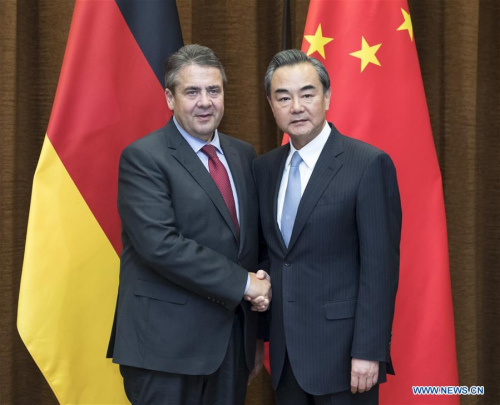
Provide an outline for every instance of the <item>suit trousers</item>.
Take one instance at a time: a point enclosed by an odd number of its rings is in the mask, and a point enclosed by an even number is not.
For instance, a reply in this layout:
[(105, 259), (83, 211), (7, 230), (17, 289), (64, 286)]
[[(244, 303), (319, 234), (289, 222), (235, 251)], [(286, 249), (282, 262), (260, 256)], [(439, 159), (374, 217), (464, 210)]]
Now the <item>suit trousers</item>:
[(315, 396), (308, 393), (303, 390), (298, 383), (293, 372), (287, 353), (286, 354), (282, 372), (275, 394), (276, 401), (277, 405), (378, 405), (378, 400), (379, 384), (375, 385), (372, 389), (361, 394), (360, 393), (352, 394), (349, 390), (331, 394)]
[(243, 337), (243, 313), (238, 306), (234, 319), (232, 331), (228, 349), (221, 365), (213, 374), (202, 376), (177, 374), (120, 365), (120, 371), (123, 377), (126, 394), (132, 405), (244, 405), (249, 371), (246, 365)]

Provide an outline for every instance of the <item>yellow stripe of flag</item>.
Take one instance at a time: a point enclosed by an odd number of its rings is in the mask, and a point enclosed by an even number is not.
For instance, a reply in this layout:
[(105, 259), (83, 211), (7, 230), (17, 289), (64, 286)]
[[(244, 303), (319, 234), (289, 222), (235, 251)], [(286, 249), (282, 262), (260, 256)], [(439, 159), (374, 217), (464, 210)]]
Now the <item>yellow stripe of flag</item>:
[(21, 337), (61, 403), (72, 404), (127, 404), (118, 367), (105, 357), (116, 299), (119, 264), (118, 256), (70, 177), (46, 135), (34, 181), (19, 302), (18, 327)]

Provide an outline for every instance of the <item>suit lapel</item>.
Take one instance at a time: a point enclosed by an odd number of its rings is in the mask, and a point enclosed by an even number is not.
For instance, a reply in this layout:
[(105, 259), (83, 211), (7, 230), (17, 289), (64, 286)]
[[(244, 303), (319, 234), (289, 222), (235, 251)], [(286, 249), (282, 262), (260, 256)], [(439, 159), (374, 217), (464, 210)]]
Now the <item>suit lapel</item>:
[[(245, 236), (248, 218), (247, 215), (247, 207), (248, 203), (247, 198), (247, 187), (243, 170), (239, 156), (235, 148), (230, 143), (224, 135), (219, 133), (220, 144), (223, 151), (232, 175), (238, 198), (238, 204), (240, 231), (240, 237), (239, 253), (240, 255), (245, 242)], [(232, 219), (231, 221), (231, 228), (236, 238), (238, 237)], [(226, 211), (229, 213), (226, 206)]]
[(238, 240), (235, 228), (227, 207), (218, 188), (210, 174), (191, 147), (182, 136), (177, 129), (173, 121), (171, 119), (165, 128), (166, 141), (172, 155), (191, 175), (199, 185), (203, 188), (218, 210), (233, 233), (234, 237)]
[(283, 253), (285, 254), (287, 250), (286, 246), (283, 240), (279, 226), (277, 222), (278, 202), (278, 196), (286, 160), (290, 150), (289, 143), (279, 150), (278, 158), (275, 161), (275, 165), (271, 171), (270, 188), (270, 198), (272, 198), (272, 203), (267, 205), (271, 208), (270, 217), (273, 224), (273, 228), (279, 245)]
[(332, 126), (332, 130), (315, 166), (313, 172), (304, 192), (299, 205), (291, 237), (288, 248), (290, 251), (296, 241), (313, 209), (326, 188), (338, 172), (343, 164), (342, 160), (340, 156), (343, 151), (342, 140), (337, 130)]

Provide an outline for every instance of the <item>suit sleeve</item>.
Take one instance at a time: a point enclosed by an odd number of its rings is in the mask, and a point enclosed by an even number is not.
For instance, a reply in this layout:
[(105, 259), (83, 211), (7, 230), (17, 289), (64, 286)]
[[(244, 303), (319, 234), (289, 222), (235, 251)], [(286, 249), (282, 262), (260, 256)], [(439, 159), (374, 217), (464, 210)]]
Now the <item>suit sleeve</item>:
[(165, 174), (152, 157), (145, 151), (139, 148), (129, 147), (123, 151), (120, 161), (118, 193), (118, 206), (123, 228), (133, 247), (141, 259), (163, 277), (201, 296), (217, 301), (228, 309), (233, 310), (242, 299), (248, 276), (248, 272), (223, 255), (181, 235), (177, 228), (175, 215)]
[(360, 276), (353, 342), (351, 356), (360, 359), (390, 362), (390, 348), (391, 332), (399, 273), (399, 251), (402, 217), (400, 199), (395, 168), (389, 156), (383, 153), (379, 153), (372, 159), (365, 169), (359, 185), (356, 204), (356, 216), (359, 242), (360, 262)]

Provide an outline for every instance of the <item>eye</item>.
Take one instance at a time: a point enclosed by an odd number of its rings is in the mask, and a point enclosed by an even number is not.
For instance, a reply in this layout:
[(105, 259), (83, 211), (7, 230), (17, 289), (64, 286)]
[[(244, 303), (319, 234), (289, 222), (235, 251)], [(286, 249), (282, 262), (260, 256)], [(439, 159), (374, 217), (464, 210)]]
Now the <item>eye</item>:
[(209, 92), (210, 95), (217, 95), (221, 93), (221, 90), (218, 88), (213, 88), (215, 89), (210, 89)]
[(304, 94), (303, 97), (307, 99), (313, 98), (315, 96), (312, 94)]
[(290, 97), (286, 96), (283, 96), (278, 98), (278, 102), (285, 102), (290, 100)]
[(192, 97), (192, 96), (196, 96), (197, 95), (197, 91), (195, 90), (188, 90), (187, 92), (186, 90), (186, 95)]

